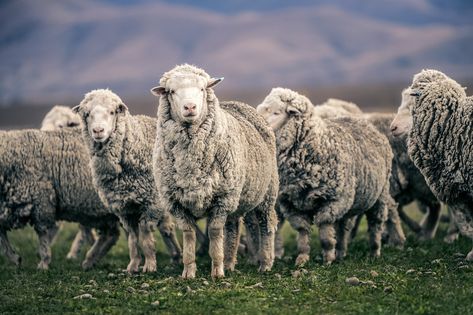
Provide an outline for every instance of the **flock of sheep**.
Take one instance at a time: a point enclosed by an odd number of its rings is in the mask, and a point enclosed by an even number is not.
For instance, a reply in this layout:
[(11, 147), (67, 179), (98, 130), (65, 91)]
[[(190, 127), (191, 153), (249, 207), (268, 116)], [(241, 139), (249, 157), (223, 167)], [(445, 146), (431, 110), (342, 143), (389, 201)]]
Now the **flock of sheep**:
[[(139, 272), (144, 255), (143, 273), (157, 270), (154, 231), (157, 227), (174, 263), (183, 262), (182, 278), (194, 278), (196, 274), (196, 241), (200, 243), (199, 255), (208, 251), (212, 261), (211, 274), (213, 278), (223, 277), (225, 270), (234, 270), (239, 250), (243, 248), (250, 261), (258, 264), (261, 272), (271, 270), (274, 260), (284, 255), (284, 242), (278, 230), (286, 219), (298, 234), (296, 267), (309, 262), (311, 225), (318, 226), (324, 263), (329, 264), (346, 256), (348, 244), (356, 233), (361, 217), (367, 215), (370, 255), (380, 256), (382, 241), (402, 248), (405, 240), (401, 219), (422, 239), (432, 239), (435, 235), (440, 217), (441, 202), (448, 206), (451, 223), (446, 241), (454, 241), (460, 232), (473, 240), (473, 100), (457, 82), (437, 70), (425, 70), (415, 75), (411, 86), (403, 91), (402, 102), (397, 114), (364, 113), (353, 103), (332, 99), (315, 107), (307, 97), (286, 88), (274, 88), (256, 109), (238, 101), (220, 102), (212, 89), (223, 79), (210, 77), (204, 70), (185, 64), (166, 72), (151, 92), (159, 97), (157, 118), (131, 115), (121, 98), (109, 90), (94, 90), (85, 95), (80, 104), (72, 109), (56, 106), (44, 119), (41, 130), (0, 131), (0, 246), (7, 259), (19, 266), (22, 260), (8, 241), (7, 231), (31, 224), (39, 237), (39, 269), (47, 269), (51, 261), (51, 246), (62, 221), (79, 222), (79, 229), (67, 257), (75, 260), (84, 243), (92, 244), (81, 266), (85, 269), (93, 268), (118, 240), (121, 226), (126, 232), (130, 259), (127, 269), (129, 273)], [(415, 200), (426, 216), (419, 224), (404, 214), (402, 207)], [(175, 233), (175, 221), (183, 233), (182, 251)], [(195, 222), (206, 217), (206, 233), (202, 232)], [(242, 224), (247, 233), (240, 243)], [(465, 258), (473, 262), (473, 249)]]

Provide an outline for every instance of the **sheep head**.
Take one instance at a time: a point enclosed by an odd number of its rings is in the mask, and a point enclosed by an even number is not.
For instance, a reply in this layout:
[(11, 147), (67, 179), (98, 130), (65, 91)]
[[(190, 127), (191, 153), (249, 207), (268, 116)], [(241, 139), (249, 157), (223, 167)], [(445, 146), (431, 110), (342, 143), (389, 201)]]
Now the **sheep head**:
[(73, 111), (79, 114), (88, 133), (95, 142), (102, 143), (106, 142), (114, 131), (116, 127), (118, 116), (124, 114), (128, 109), (118, 95), (107, 89), (99, 89), (87, 93), (79, 105), (73, 108)]
[(407, 133), (412, 127), (413, 121), (411, 113), (411, 109), (415, 102), (415, 96), (411, 95), (414, 94), (410, 88), (405, 88), (402, 93), (402, 99), (401, 104), (394, 119), (391, 124), (390, 128), (392, 133), (395, 137), (399, 137)]
[(190, 124), (199, 123), (207, 113), (207, 98), (208, 90), (217, 85), (224, 78), (212, 78), (203, 70), (191, 65), (185, 64), (176, 67), (164, 74), (160, 80), (160, 85), (151, 89), (151, 92), (158, 97), (165, 97), (169, 101), (171, 108), (171, 114), (174, 120)]
[(257, 112), (263, 116), (264, 118), (273, 129), (275, 131), (279, 130), (291, 117), (296, 117), (303, 116), (312, 111), (313, 106), (308, 98), (292, 90), (284, 88), (273, 88), (260, 105), (257, 106)]
[(80, 125), (80, 118), (77, 114), (72, 111), (72, 109), (66, 106), (56, 105), (48, 112), (43, 120), (41, 127), (41, 130), (46, 131), (50, 131), (59, 130), (63, 128), (71, 128), (76, 127)]

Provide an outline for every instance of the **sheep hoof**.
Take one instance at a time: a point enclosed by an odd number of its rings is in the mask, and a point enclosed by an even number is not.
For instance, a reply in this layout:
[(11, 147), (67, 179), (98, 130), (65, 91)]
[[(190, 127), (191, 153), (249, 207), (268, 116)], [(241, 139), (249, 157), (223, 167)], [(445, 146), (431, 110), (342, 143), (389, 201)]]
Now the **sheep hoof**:
[(265, 262), (261, 263), (259, 268), (259, 272), (267, 272), (271, 271), (272, 267), (273, 264), (271, 263), (263, 263)]
[(224, 265), (224, 269), (230, 271), (232, 271), (232, 273), (235, 269), (236, 262), (232, 261), (228, 262), (225, 262)]
[(94, 262), (90, 260), (84, 260), (82, 264), (82, 269), (87, 271), (88, 270), (92, 269), (94, 265)]
[(48, 270), (49, 268), (48, 264), (45, 262), (42, 261), (38, 263), (37, 269), (40, 270)]
[(21, 256), (17, 255), (15, 255), (13, 259), (12, 258), (13, 263), (16, 267), (20, 267), (22, 263), (22, 259)]
[(68, 253), (66, 257), (66, 259), (71, 260), (76, 260), (78, 259), (78, 255), (74, 253)]
[(127, 273), (131, 274), (138, 273), (139, 271), (139, 266), (140, 262), (141, 261), (137, 260), (138, 261), (132, 260), (127, 267)]
[(182, 276), (183, 279), (194, 279), (196, 274), (196, 265), (195, 263), (191, 263), (191, 264), (184, 265)]
[(454, 242), (458, 239), (459, 235), (458, 233), (451, 233), (453, 234), (448, 234), (448, 235), (444, 237), (443, 241), (448, 244), (450, 244)]
[(372, 257), (377, 258), (381, 256), (381, 252), (380, 249), (379, 249), (372, 251), (371, 254)]
[(182, 262), (182, 256), (180, 255), (173, 255), (171, 258), (171, 264), (176, 265), (180, 265)]
[(282, 259), (284, 256), (284, 248), (278, 248), (275, 250), (275, 254), (274, 255), (276, 259)]
[(150, 262), (145, 262), (144, 266), (143, 267), (143, 272), (146, 273), (152, 272), (156, 272), (157, 268), (157, 266), (156, 261), (152, 261)]
[(211, 276), (213, 279), (222, 278), (224, 277), (224, 266), (223, 264), (219, 264), (215, 266), (214, 265), (212, 266), (211, 275)]
[(296, 257), (295, 266), (297, 267), (301, 267), (305, 265), (309, 260), (309, 255), (307, 254), (299, 254), (297, 258)]

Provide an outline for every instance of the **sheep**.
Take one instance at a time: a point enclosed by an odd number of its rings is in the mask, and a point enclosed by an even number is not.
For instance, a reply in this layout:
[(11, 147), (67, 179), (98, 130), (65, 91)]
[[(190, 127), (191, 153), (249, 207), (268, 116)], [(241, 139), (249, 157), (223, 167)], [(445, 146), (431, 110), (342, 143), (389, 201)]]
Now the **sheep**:
[(212, 88), (223, 79), (212, 78), (203, 70), (191, 65), (185, 64), (177, 66), (163, 75), (160, 80), (160, 85), (151, 89), (152, 93), (159, 97), (158, 118), (156, 144), (153, 160), (156, 183), (164, 205), (176, 218), (183, 231), (183, 279), (194, 278), (196, 274), (195, 251), (195, 232), (193, 228), (196, 218), (208, 217), (209, 253), (212, 261), (211, 274), (213, 278), (225, 277), (224, 269), (234, 271), (239, 238), (240, 216), (253, 217), (252, 222), (258, 221), (258, 234), (251, 228), (249, 235), (258, 240), (259, 262), (259, 270), (263, 272), (271, 270), (274, 258), (274, 235), (277, 224), (277, 216), (274, 208), (277, 196), (278, 184), (274, 134), (264, 120), (248, 105), (233, 101), (220, 103)]
[[(41, 124), (40, 130), (47, 131), (61, 130), (63, 128), (74, 128), (80, 126), (80, 119), (78, 115), (74, 113), (70, 107), (59, 105), (55, 105), (45, 116)], [(91, 228), (79, 224), (79, 230), (76, 235), (69, 251), (67, 255), (67, 259), (77, 259), (81, 248), (84, 242), (86, 242), (92, 245), (96, 241)], [(52, 242), (54, 244), (54, 238)]]
[[(439, 200), (447, 205), (461, 234), (473, 239), (473, 98), (466, 95), (464, 88), (455, 81), (441, 72), (428, 69), (414, 75), (409, 93), (415, 97), (415, 102), (408, 105), (409, 111), (403, 111), (398, 114), (391, 127), (394, 135), (399, 136), (407, 134), (408, 153), (413, 162), (423, 175), (432, 192)], [(465, 258), (469, 261), (473, 261), (473, 248)]]
[(98, 89), (87, 93), (79, 105), (72, 110), (80, 115), (82, 123), (82, 136), (88, 149), (94, 184), (97, 189), (102, 200), (119, 218), (128, 235), (128, 241), (130, 261), (127, 267), (129, 273), (138, 273), (141, 260), (141, 256), (138, 250), (139, 245), (145, 257), (143, 272), (153, 272), (157, 269), (154, 237), (152, 232), (156, 223), (174, 263), (181, 259), (181, 250), (175, 234), (173, 221), (168, 212), (159, 206), (159, 198), (152, 171), (152, 156), (156, 134), (156, 119), (145, 116), (135, 116), (130, 114), (127, 107), (118, 95), (107, 89)]
[(39, 238), (39, 251), (40, 261), (38, 265), (38, 269), (48, 269), (51, 259), (51, 242), (57, 231), (56, 220), (77, 222), (91, 228), (95, 228), (99, 231), (99, 235), (82, 264), (83, 269), (91, 269), (108, 251), (116, 242), (119, 236), (118, 219), (101, 202), (92, 184), (92, 177), (88, 167), (88, 157), (85, 145), (77, 138), (81, 135), (79, 130), (74, 128), (61, 131), (20, 130), (0, 132), (0, 247), (10, 261), (19, 266), (22, 258), (13, 250), (6, 233), (12, 229), (20, 228), (28, 223), (33, 226)]
[(269, 93), (279, 97), (283, 104), (279, 109), (269, 114), (266, 119), (276, 133), (278, 167), (280, 179), (280, 186), (278, 199), (281, 209), (293, 228), (298, 231), (298, 256), (296, 260), (296, 266), (304, 265), (309, 259), (310, 247), (309, 242), (311, 223), (318, 225), (323, 254), (324, 263), (329, 264), (336, 259), (343, 259), (346, 254), (348, 236), (357, 216), (365, 212), (368, 220), (371, 255), (380, 256), (381, 235), (389, 208), (395, 204), (389, 193), (389, 183), (392, 155), (388, 140), (364, 119), (348, 116), (324, 119), (316, 115), (316, 109), (308, 98), (292, 90), (281, 88), (275, 88)]

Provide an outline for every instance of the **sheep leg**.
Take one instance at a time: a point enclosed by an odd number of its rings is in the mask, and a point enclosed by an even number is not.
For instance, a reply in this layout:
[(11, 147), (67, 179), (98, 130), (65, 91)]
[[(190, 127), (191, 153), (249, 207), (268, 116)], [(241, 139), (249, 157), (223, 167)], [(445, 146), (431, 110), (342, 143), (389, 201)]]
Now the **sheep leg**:
[(359, 216), (356, 216), (348, 218), (344, 218), (336, 224), (336, 260), (343, 260), (346, 256), (347, 248), (349, 240), (351, 236), (351, 231), (354, 227)]
[(39, 251), (40, 261), (38, 264), (37, 268), (41, 270), (47, 270), (51, 261), (52, 254), (51, 253), (51, 242), (54, 237), (56, 225), (54, 224), (49, 227), (43, 228), (34, 227), (39, 239)]
[(421, 224), (422, 229), (423, 229), (421, 238), (425, 240), (429, 240), (434, 238), (439, 224), (440, 219), (441, 205), (440, 203), (432, 203), (428, 205), (428, 209), (427, 213), (424, 217)]
[(414, 233), (419, 234), (422, 232), (422, 227), (415, 221), (408, 216), (404, 211), (401, 205), (398, 208), (398, 213), (400, 218)]
[(358, 215), (356, 218), (354, 225), (350, 233), (350, 240), (353, 240), (355, 238), (359, 228), (359, 226), (363, 217), (363, 215)]
[(387, 214), (388, 210), (387, 203), (382, 199), (378, 199), (374, 206), (366, 212), (366, 215), (368, 223), (368, 229), (370, 248), (371, 255), (374, 257), (379, 257), (381, 254), (381, 239), (383, 230), (383, 226), (387, 218)]
[(182, 274), (182, 278), (187, 279), (191, 279), (195, 278), (197, 267), (196, 269), (195, 256), (196, 234), (195, 226), (195, 222), (192, 223), (181, 223), (181, 228), (183, 232), (183, 264), (184, 266)]
[(197, 252), (197, 255), (201, 257), (205, 255), (207, 255), (209, 248), (208, 229), (208, 224), (206, 223), (205, 233), (202, 232), (197, 224), (195, 224), (196, 234), (197, 239), (200, 244), (200, 246)]
[[(459, 203), (451, 206), (449, 206), (449, 211), (450, 210), (455, 223), (457, 226), (461, 234), (473, 240), (473, 212), (472, 205), (468, 204)], [(473, 261), (473, 249), (467, 254), (466, 259), (468, 261)]]
[(455, 221), (451, 210), (450, 207), (447, 207), (448, 211), (449, 221), (449, 226), (447, 231), (447, 235), (443, 238), (444, 242), (451, 244), (452, 243), (458, 239), (459, 235), (459, 231), (457, 226), (455, 223)]
[(139, 271), (139, 267), (141, 262), (141, 256), (139, 252), (138, 245), (139, 238), (138, 235), (139, 235), (138, 228), (127, 225), (125, 228), (128, 234), (128, 245), (130, 261), (127, 267), (127, 271), (129, 274), (136, 273)]
[(224, 228), (226, 217), (222, 215), (218, 216), (213, 214), (209, 219), (209, 254), (212, 260), (211, 275), (212, 279), (220, 278), (224, 277), (224, 266), (223, 262), (224, 258)]
[(224, 266), (225, 270), (234, 271), (237, 260), (237, 253), (239, 245), (241, 226), (240, 218), (236, 217), (232, 217), (227, 219), (224, 230)]
[(76, 235), (72, 244), (69, 252), (67, 255), (67, 259), (77, 259), (79, 255), (80, 250), (84, 243), (84, 242), (88, 242), (88, 243), (93, 245), (95, 242), (91, 229), (91, 228), (83, 226), (84, 225), (79, 224), (79, 230)]
[(182, 256), (182, 251), (176, 235), (173, 221), (169, 215), (165, 215), (163, 219), (159, 222), (158, 227), (160, 233), (171, 257), (171, 262), (175, 264), (180, 264)]
[(260, 247), (260, 229), (258, 220), (256, 216), (255, 211), (251, 211), (245, 215), (244, 220), (245, 227), (246, 231), (246, 242), (248, 253), (248, 262), (253, 265), (259, 265), (259, 260), (258, 255)]
[(276, 211), (278, 218), (278, 224), (275, 236), (275, 259), (279, 259), (283, 258), (284, 254), (284, 241), (281, 232), (281, 230), (284, 224), (285, 220), (283, 215), (281, 212), (279, 205), (276, 206)]
[(21, 265), (21, 258), (15, 251), (11, 245), (11, 244), (8, 238), (7, 233), (5, 230), (1, 229), (0, 232), (0, 247), (7, 258), (14, 264), (18, 267)]
[(319, 226), (319, 236), (321, 245), (323, 252), (323, 256), (324, 264), (330, 265), (336, 258), (335, 246), (336, 244), (336, 233), (335, 229), (334, 224), (328, 223), (324, 223)]
[(306, 216), (297, 214), (293, 214), (288, 217), (288, 220), (292, 227), (298, 232), (297, 241), (298, 255), (295, 262), (296, 267), (300, 267), (304, 265), (309, 261), (310, 256), (310, 241), (311, 227), (310, 218)]
[(154, 228), (154, 223), (149, 222), (146, 220), (140, 220), (138, 227), (138, 232), (139, 244), (142, 251), (145, 257), (145, 262), (143, 268), (143, 272), (154, 272), (157, 270), (157, 266), (155, 246), (155, 239), (153, 234)]
[(388, 236), (388, 243), (394, 247), (403, 248), (406, 238), (402, 227), (398, 209), (400, 207), (390, 206), (388, 210), (388, 217), (386, 223), (386, 232)]
[(104, 229), (98, 230), (99, 234), (91, 248), (87, 251), (86, 257), (82, 263), (82, 268), (85, 270), (89, 270), (96, 265), (98, 261), (102, 258), (117, 241), (119, 236), (119, 231), (117, 225), (113, 228), (108, 229)]

